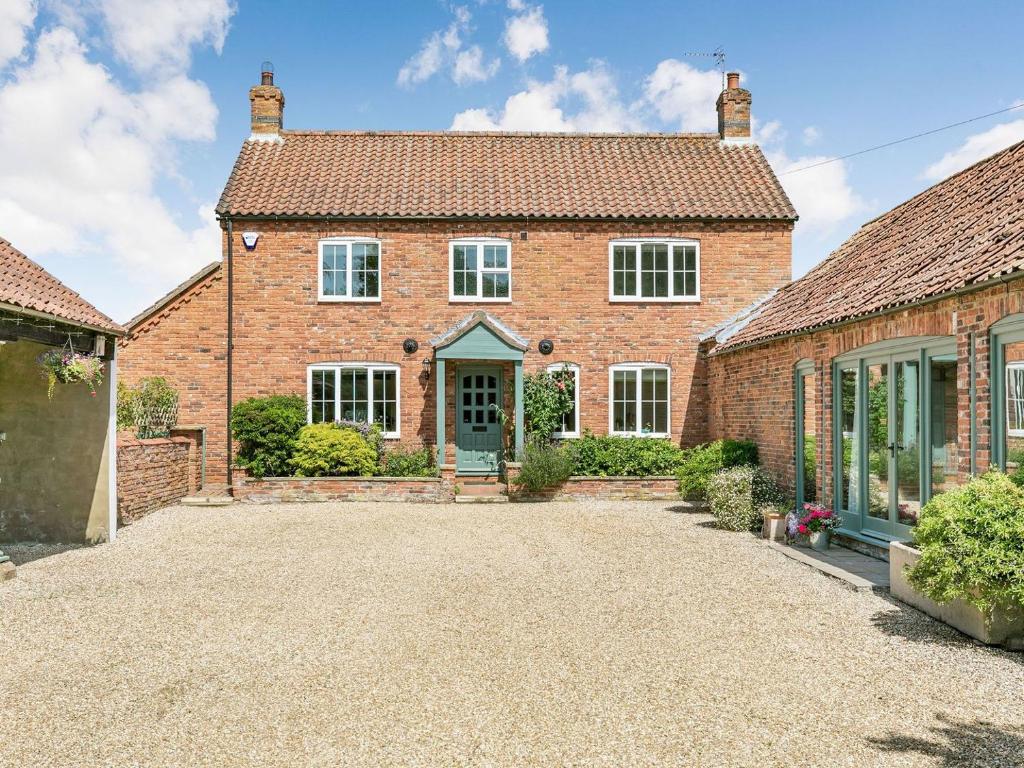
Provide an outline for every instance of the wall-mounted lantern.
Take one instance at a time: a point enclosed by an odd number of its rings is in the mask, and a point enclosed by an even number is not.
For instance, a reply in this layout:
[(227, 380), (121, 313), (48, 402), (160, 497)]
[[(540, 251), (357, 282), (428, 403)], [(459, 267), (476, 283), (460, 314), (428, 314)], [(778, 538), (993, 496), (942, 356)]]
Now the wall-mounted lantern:
[(431, 366), (431, 358), (424, 358), (422, 362), (423, 374), (425, 379), (429, 380), (430, 376)]

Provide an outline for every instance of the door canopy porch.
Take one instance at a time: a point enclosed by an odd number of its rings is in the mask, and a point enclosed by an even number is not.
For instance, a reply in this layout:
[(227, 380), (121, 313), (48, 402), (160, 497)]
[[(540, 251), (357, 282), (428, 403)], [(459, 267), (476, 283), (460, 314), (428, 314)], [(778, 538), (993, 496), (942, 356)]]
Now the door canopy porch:
[(523, 357), (528, 348), (528, 341), (489, 313), (482, 311), (474, 311), (440, 335), (430, 340), (436, 362), (436, 397), (438, 466), (443, 465), (445, 461), (446, 360), (493, 361), (512, 361), (514, 366), (515, 449), (517, 457), (521, 456), (523, 445)]

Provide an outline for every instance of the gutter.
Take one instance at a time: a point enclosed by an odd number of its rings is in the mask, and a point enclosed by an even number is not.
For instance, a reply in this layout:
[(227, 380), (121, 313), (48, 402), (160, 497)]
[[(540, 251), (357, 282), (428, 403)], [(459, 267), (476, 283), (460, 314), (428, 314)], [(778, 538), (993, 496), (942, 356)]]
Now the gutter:
[(831, 323), (825, 323), (807, 328), (783, 333), (743, 343), (723, 349), (712, 350), (708, 355), (712, 356), (723, 355), (797, 336), (809, 335), (824, 330), (830, 330), (874, 318), (916, 308), (961, 295), (965, 295), (1019, 279), (1024, 279), (1024, 273), (1018, 271), (986, 280), (980, 283), (955, 289), (907, 303), (886, 308)]

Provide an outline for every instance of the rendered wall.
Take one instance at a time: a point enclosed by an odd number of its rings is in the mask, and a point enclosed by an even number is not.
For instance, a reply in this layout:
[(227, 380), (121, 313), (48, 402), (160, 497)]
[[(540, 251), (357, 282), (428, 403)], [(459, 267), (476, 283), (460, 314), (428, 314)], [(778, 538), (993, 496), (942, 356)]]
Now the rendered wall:
[(97, 542), (109, 539), (110, 472), (108, 434), (110, 413), (109, 362), (106, 366), (104, 382), (93, 397), (85, 384), (57, 385), (52, 400), (47, 400), (47, 385), (35, 360), (48, 347), (31, 342), (20, 341), (0, 344), (0, 432), (6, 432), (7, 440), (0, 444), (0, 540), (33, 539), (73, 542)]

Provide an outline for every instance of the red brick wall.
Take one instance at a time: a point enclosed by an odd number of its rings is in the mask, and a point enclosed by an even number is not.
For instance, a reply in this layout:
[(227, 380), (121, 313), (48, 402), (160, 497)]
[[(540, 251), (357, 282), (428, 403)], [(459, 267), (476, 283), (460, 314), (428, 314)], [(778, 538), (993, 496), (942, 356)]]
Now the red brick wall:
[(955, 336), (957, 351), (957, 423), (959, 450), (959, 480), (966, 480), (970, 472), (970, 344), (973, 335), (976, 392), (977, 470), (986, 471), (990, 460), (989, 354), (988, 334), (991, 325), (1007, 315), (1024, 312), (1024, 279), (1006, 284), (834, 328), (774, 341), (754, 347), (712, 355), (708, 358), (709, 416), (710, 437), (751, 438), (758, 443), (762, 462), (792, 491), (794, 487), (794, 413), (793, 378), (796, 362), (806, 357), (815, 363), (815, 380), (825, 420), (817, 413), (814, 428), (819, 447), (819, 486), (824, 471), (828, 490), (827, 503), (832, 503), (832, 358), (876, 341), (913, 336)]
[[(527, 373), (554, 362), (569, 361), (581, 366), (581, 428), (604, 434), (608, 425), (608, 368), (612, 363), (647, 361), (672, 365), (672, 439), (688, 446), (708, 439), (703, 364), (697, 353), (697, 335), (790, 278), (791, 228), (787, 223), (703, 223), (643, 225), (612, 223), (558, 222), (473, 223), (384, 221), (323, 225), (312, 222), (251, 222), (244, 226), (261, 234), (255, 251), (244, 249), (238, 224), (234, 246), (234, 401), (257, 395), (306, 392), (306, 365), (317, 362), (391, 362), (401, 365), (401, 440), (412, 445), (435, 442), (435, 380), (423, 378), (421, 360), (432, 355), (428, 341), (477, 308), (489, 311), (531, 342), (525, 365)], [(208, 480), (222, 480), (225, 474), (223, 341), (224, 285), (218, 276), (188, 293), (155, 318), (134, 329), (121, 352), (126, 382), (145, 375), (164, 374), (182, 391), (182, 420), (205, 425), (209, 428)], [(701, 241), (701, 302), (696, 304), (613, 304), (608, 301), (608, 240), (640, 236), (692, 237)], [(317, 239), (342, 236), (370, 236), (382, 239), (382, 303), (317, 303)], [(448, 243), (451, 238), (498, 235), (512, 240), (512, 303), (449, 303)], [(535, 351), (537, 342), (545, 337), (555, 340), (555, 354), (545, 357)], [(406, 357), (400, 345), (407, 336), (420, 341), (420, 350)], [(448, 382), (449, 410), (454, 396), (453, 381)]]
[(224, 479), (225, 456), (226, 312), (226, 292), (222, 273), (219, 269), (185, 291), (160, 310), (133, 327), (127, 337), (121, 341), (118, 356), (118, 378), (130, 387), (146, 377), (163, 376), (179, 391), (178, 424), (206, 427), (207, 461), (219, 468), (219, 481)]
[(178, 437), (138, 440), (125, 433), (118, 436), (117, 462), (118, 466), (117, 489), (119, 523), (129, 523), (139, 519), (151, 511), (174, 504), (195, 490), (194, 478), (195, 468), (195, 442), (187, 437)]

